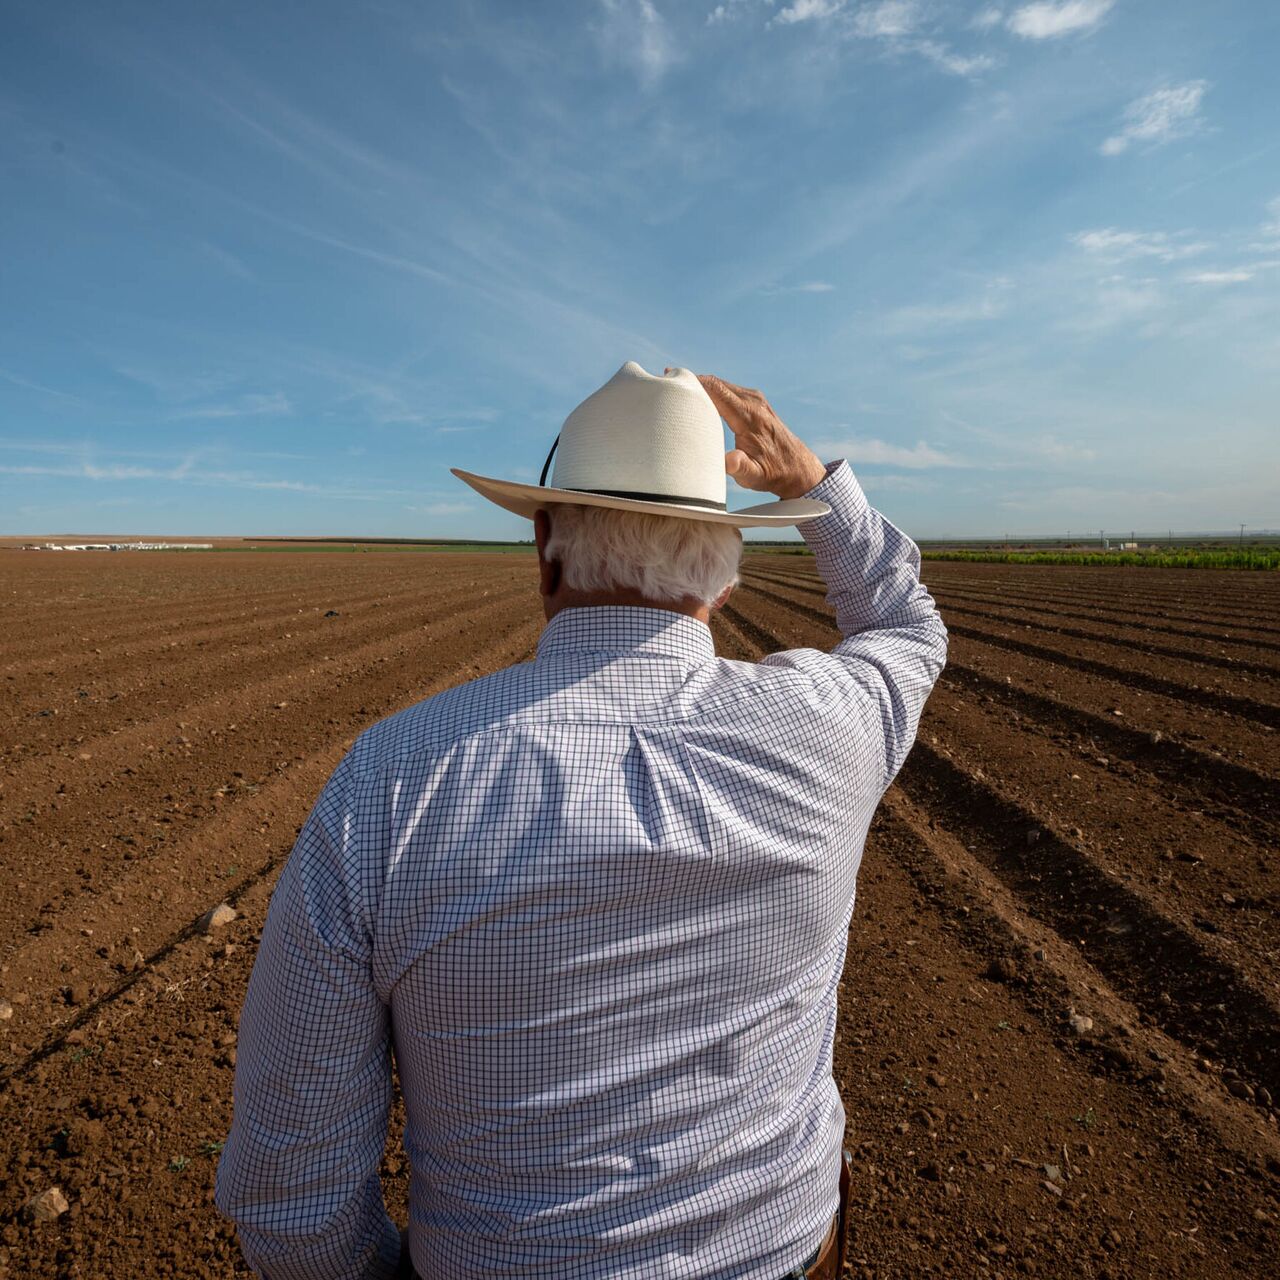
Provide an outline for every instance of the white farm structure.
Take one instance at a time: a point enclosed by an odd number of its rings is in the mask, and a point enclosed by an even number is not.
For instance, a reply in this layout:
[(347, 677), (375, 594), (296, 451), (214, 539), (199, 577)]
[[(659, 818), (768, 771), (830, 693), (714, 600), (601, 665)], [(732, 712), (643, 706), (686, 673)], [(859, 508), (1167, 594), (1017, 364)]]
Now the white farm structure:
[(102, 543), (46, 543), (29, 549), (55, 551), (130, 551), (181, 550), (211, 550), (214, 544), (208, 543), (129, 542), (106, 542)]

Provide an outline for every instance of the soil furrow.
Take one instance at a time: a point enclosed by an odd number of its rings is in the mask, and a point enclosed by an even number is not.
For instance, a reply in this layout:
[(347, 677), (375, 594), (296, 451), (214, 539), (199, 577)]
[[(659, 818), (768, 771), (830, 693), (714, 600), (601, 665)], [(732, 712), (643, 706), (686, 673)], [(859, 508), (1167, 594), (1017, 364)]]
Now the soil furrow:
[[(1010, 987), (1046, 1027), (1056, 1030), (1062, 1049), (1089, 1057), (1098, 1074), (1123, 1076), (1133, 1085), (1144, 1084), (1157, 1096), (1173, 1085), (1180, 1103), (1198, 1115), (1206, 1141), (1227, 1139), (1241, 1153), (1253, 1151), (1261, 1141), (1265, 1150), (1280, 1155), (1280, 1136), (1256, 1124), (1256, 1112), (1227, 1088), (1233, 1077), (1204, 1071), (1204, 1062), (1178, 1040), (1168, 1036), (1113, 987), (1082, 949), (1022, 908), (1016, 895), (966, 846), (896, 786), (889, 790), (873, 824), (873, 848), (887, 852), (911, 877), (921, 898), (947, 917), (966, 948), (987, 960), (987, 976)], [(1095, 1023), (1082, 1034), (1069, 1021), (1079, 1011)], [(1154, 1070), (1151, 1063), (1167, 1064)]]
[[(1280, 670), (1269, 664), (1212, 654), (1199, 653), (1193, 650), (1162, 646), (1116, 633), (1108, 634), (1052, 624), (1035, 619), (1028, 623), (1018, 614), (1011, 615), (1002, 611), (974, 608), (949, 602), (944, 591), (937, 600), (946, 618), (956, 613), (993, 623), (1001, 622), (1017, 626), (1032, 626), (1034, 631), (1067, 637), (1122, 650), (1129, 654), (1135, 653), (1172, 659), (1197, 666), (1210, 666), (1237, 673), (1242, 672), (1257, 675), (1270, 682), (1280, 675)], [(1029, 609), (1025, 611), (1034, 614), (1042, 611)]]
[[(994, 586), (1015, 601), (1042, 599), (1065, 605), (1100, 606), (1117, 612), (1155, 617), (1168, 621), (1202, 624), (1209, 618), (1223, 625), (1250, 627), (1270, 636), (1280, 635), (1276, 606), (1253, 590), (1232, 601), (1224, 590), (1221, 579), (1230, 573), (1208, 571), (1216, 580), (1201, 592), (1177, 594), (1164, 588), (1143, 593), (1111, 580), (1116, 570), (1098, 569), (1101, 576), (1077, 588), (1061, 575), (1057, 567), (1017, 567), (1022, 570), (1014, 579), (968, 578), (946, 572), (945, 566), (934, 563), (925, 565), (926, 583), (944, 589), (949, 585), (978, 590)], [(1256, 579), (1245, 574), (1245, 581), (1252, 584)]]
[(950, 660), (939, 683), (1012, 707), (1046, 731), (1070, 735), (1094, 753), (1120, 757), (1148, 773), (1162, 785), (1185, 794), (1187, 800), (1216, 805), (1226, 802), (1235, 810), (1227, 819), (1240, 822), (1248, 835), (1256, 836), (1260, 830), (1280, 835), (1280, 781), (1159, 734), (1151, 734), (1121, 724), (1113, 717), (1107, 717), (990, 677), (973, 668)]
[[(404, 564), (370, 563), (366, 560), (345, 563), (348, 573), (328, 572), (321, 577), (301, 570), (291, 584), (246, 597), (242, 590), (209, 591), (203, 588), (206, 575), (189, 573), (156, 579), (142, 578), (153, 586), (124, 605), (121, 575), (108, 579), (114, 588), (102, 604), (85, 603), (89, 598), (53, 603), (43, 610), (36, 604), (24, 611), (25, 627), (7, 635), (0, 647), (0, 664), (20, 660), (24, 651), (37, 670), (40, 656), (57, 657), (59, 670), (75, 657), (83, 641), (120, 646), (135, 638), (142, 640), (180, 630), (185, 634), (226, 624), (249, 625), (264, 619), (286, 618), (303, 609), (356, 609), (396, 591), (405, 594), (413, 589), (405, 585), (417, 573), (431, 578), (417, 589), (427, 591), (435, 584), (475, 577), (475, 565), (434, 566), (411, 557)], [(144, 575), (146, 566), (135, 561), (125, 572)], [(230, 568), (250, 571), (242, 556)]]
[(1162, 678), (1140, 670), (1119, 667), (1082, 655), (1070, 653), (976, 628), (948, 622), (948, 630), (951, 635), (963, 636), (1057, 666), (1090, 672), (1131, 688), (1137, 688), (1208, 708), (1275, 729), (1280, 726), (1280, 706), (1211, 689)]
[[(283, 637), (275, 626), (266, 632), (240, 633), (236, 640), (209, 652), (183, 647), (167, 650), (159, 663), (155, 654), (138, 654), (132, 661), (111, 663), (104, 677), (84, 679), (84, 687), (63, 686), (61, 690), (29, 690), (9, 700), (3, 715), (27, 729), (21, 755), (11, 750), (11, 757), (28, 761), (83, 748), (88, 735), (97, 738), (138, 725), (138, 707), (148, 720), (158, 713), (178, 712), (187, 705), (191, 686), (233, 686), (289, 663), (296, 668), (330, 661), (333, 649), (352, 649), (372, 637), (384, 639), (408, 635), (418, 628), (437, 627), (457, 614), (459, 603), (476, 599), (474, 588), (464, 587), (422, 603), (412, 610), (392, 608), (370, 610), (361, 616), (327, 624), (323, 631), (300, 631)], [(518, 598), (528, 587), (499, 585), (480, 594), (492, 602)], [(140, 667), (143, 675), (130, 684), (130, 672)]]
[(1052, 617), (1202, 641), (1219, 646), (1228, 645), (1268, 652), (1280, 652), (1280, 642), (1261, 639), (1243, 633), (1237, 628), (1230, 632), (1162, 625), (1157, 622), (1136, 619), (1133, 615), (1106, 609), (1071, 609), (1055, 608), (1051, 597), (1040, 595), (1015, 596), (1011, 593), (985, 594), (978, 590), (964, 591), (947, 584), (933, 583), (930, 589), (938, 600), (958, 599), (976, 604), (1004, 607)]
[[(1273, 1094), (1280, 1093), (1280, 1010), (1205, 942), (1193, 937), (1056, 833), (988, 783), (977, 781), (940, 751), (918, 742), (897, 781), (908, 795), (964, 840), (1034, 913), (1087, 954), (1091, 962), (1153, 1022), (1205, 1055), (1225, 1061)], [(1039, 831), (1035, 842), (1028, 842), (1027, 831)]]
[[(265, 610), (256, 605), (235, 613), (207, 614), (202, 601), (194, 606), (194, 615), (180, 609), (136, 627), (129, 627), (113, 639), (82, 627), (78, 618), (68, 643), (74, 646), (61, 653), (38, 652), (25, 663), (9, 663), (1, 669), (19, 686), (31, 680), (44, 684), (52, 675), (63, 687), (76, 683), (76, 673), (86, 669), (92, 674), (107, 668), (113, 676), (178, 651), (206, 648), (213, 652), (236, 643), (250, 643), (256, 638), (278, 640), (286, 629), (299, 639), (334, 628), (329, 609), (346, 625), (386, 613), (400, 613), (409, 602), (419, 601), (424, 608), (433, 606), (441, 595), (464, 594), (474, 589), (474, 578), (469, 575), (454, 575), (391, 590), (387, 582), (357, 597), (334, 601), (331, 591), (310, 599), (292, 592), (278, 609)], [(489, 590), (502, 585), (500, 580), (489, 583)], [(519, 575), (511, 575), (512, 582), (519, 581)]]

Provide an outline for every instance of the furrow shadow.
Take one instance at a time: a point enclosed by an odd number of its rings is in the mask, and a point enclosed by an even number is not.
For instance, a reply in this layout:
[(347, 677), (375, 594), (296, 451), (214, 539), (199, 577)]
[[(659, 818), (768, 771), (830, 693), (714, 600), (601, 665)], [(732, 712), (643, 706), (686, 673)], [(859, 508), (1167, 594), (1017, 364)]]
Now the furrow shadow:
[[(1247, 673), (1275, 680), (1280, 673), (1275, 667), (1245, 660), (1126, 640), (1124, 637), (1099, 633), (1037, 621), (1027, 622), (1023, 617), (960, 605), (939, 599), (945, 618), (951, 614), (960, 614), (985, 620), (997, 624), (1002, 623), (1014, 626), (1030, 626), (1037, 632), (1052, 635), (1058, 635), (1147, 655), (1163, 657), (1193, 665), (1209, 666), (1237, 673)], [(1045, 612), (1030, 608), (1027, 612)]]
[(1280, 727), (1280, 707), (1240, 696), (1168, 680), (1143, 671), (1118, 667), (1100, 661), (999, 635), (958, 623), (947, 622), (949, 633), (1069, 669), (1088, 672), (1130, 688), (1135, 688), (1208, 708), (1273, 728)]
[[(935, 584), (930, 590), (939, 601), (957, 598), (971, 603), (1052, 616), (1085, 623), (1112, 624), (1127, 629), (1204, 641), (1210, 643), (1280, 652), (1280, 643), (1236, 634), (1228, 635), (1200, 629), (1161, 625), (1155, 622), (1139, 620), (1116, 610), (1099, 607), (1093, 612), (1080, 612), (1072, 609), (1050, 607), (1060, 602), (1049, 596), (985, 595), (975, 591), (958, 590), (949, 586)], [(1268, 668), (1274, 674), (1280, 674), (1278, 668)], [(1079, 604), (1075, 609), (1084, 609), (1090, 606)]]
[(1161, 737), (1122, 725), (1109, 718), (994, 679), (970, 667), (950, 660), (939, 682), (956, 690), (980, 694), (1029, 716), (1037, 725), (1086, 738), (1181, 791), (1217, 806), (1225, 800), (1239, 809), (1234, 825), (1260, 826), (1275, 832), (1280, 820), (1275, 808), (1280, 797), (1280, 781), (1219, 758), (1171, 738)]
[(1030, 911), (1083, 951), (1093, 965), (1157, 1026), (1209, 1057), (1219, 1058), (1273, 1093), (1280, 1091), (1280, 1011), (1237, 970), (1145, 899), (1139, 897), (1070, 842), (987, 782), (979, 782), (943, 753), (918, 740), (897, 780), (904, 793), (966, 842), (970, 850), (1014, 892)]

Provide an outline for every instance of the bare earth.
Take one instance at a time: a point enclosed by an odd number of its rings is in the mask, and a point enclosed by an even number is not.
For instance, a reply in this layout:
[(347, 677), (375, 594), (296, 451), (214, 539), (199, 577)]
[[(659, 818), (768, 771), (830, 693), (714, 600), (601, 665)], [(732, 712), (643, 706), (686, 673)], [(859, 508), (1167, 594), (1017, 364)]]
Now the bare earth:
[[(926, 573), (952, 632), (951, 657), (907, 766), (882, 806), (867, 847), (849, 948), (836, 1062), (856, 1158), (852, 1275), (1238, 1276), (1271, 1273), (1280, 1214), (1280, 995), (1280, 869), (1280, 575), (935, 564)], [(441, 689), (532, 655), (541, 623), (528, 556), (412, 553), (0, 553), (0, 1016), (0, 1277), (246, 1276), (235, 1240), (210, 1203), (216, 1154), (229, 1122), (236, 1021), (273, 880), (319, 788), (355, 735), (372, 722)], [(807, 558), (752, 555), (741, 588), (714, 627), (723, 656), (748, 660), (775, 648), (833, 643), (832, 616)], [(389, 1205), (402, 1215), (407, 1177), (396, 1123), (384, 1166)], [(24, 1204), (58, 1186), (70, 1207), (52, 1222), (31, 1221)], [(200, 918), (224, 901), (238, 917), (206, 932)]]

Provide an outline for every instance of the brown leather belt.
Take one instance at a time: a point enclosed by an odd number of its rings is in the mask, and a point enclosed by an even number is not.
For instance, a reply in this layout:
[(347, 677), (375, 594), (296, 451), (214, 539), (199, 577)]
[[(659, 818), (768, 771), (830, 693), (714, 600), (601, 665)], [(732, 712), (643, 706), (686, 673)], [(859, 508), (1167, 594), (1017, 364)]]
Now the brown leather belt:
[(851, 1153), (846, 1150), (843, 1154), (840, 1177), (839, 1194), (839, 1207), (817, 1256), (804, 1273), (806, 1280), (839, 1280), (843, 1273), (845, 1259), (851, 1180)]

